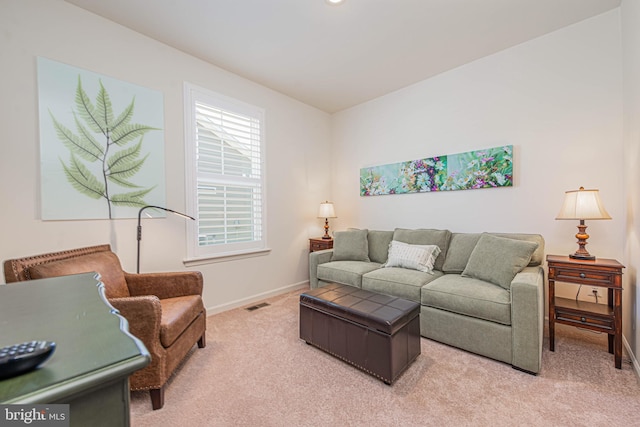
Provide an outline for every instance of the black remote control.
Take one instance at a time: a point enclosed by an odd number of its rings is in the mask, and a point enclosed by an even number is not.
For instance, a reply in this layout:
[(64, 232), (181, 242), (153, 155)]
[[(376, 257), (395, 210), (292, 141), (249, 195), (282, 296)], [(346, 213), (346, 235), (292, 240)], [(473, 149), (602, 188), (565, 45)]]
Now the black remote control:
[(0, 380), (22, 374), (35, 368), (44, 362), (51, 356), (55, 349), (56, 343), (47, 341), (30, 341), (0, 348)]

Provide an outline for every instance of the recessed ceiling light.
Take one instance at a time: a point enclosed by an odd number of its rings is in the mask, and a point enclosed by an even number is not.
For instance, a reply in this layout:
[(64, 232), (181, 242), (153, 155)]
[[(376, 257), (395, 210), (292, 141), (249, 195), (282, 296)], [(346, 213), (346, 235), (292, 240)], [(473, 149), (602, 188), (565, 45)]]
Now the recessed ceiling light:
[(346, 0), (326, 0), (327, 3), (331, 5), (337, 5), (341, 4)]

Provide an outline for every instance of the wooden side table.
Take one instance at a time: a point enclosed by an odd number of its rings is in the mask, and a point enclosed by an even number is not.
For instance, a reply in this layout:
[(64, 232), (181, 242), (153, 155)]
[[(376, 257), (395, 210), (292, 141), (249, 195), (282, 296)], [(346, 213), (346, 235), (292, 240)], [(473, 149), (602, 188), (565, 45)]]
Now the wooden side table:
[(333, 247), (333, 239), (323, 239), (320, 237), (316, 238), (310, 238), (309, 240), (310, 246), (309, 250), (311, 252), (328, 249), (332, 249)]
[[(608, 334), (608, 352), (614, 355), (615, 367), (621, 370), (622, 350), (622, 286), (621, 282), (623, 265), (612, 259), (580, 260), (564, 256), (548, 255), (549, 307), (549, 339), (550, 351), (554, 351), (555, 341), (554, 323), (560, 323), (606, 333)], [(591, 287), (600, 287), (607, 288), (609, 304), (605, 305), (565, 298), (555, 297), (555, 281), (585, 285)]]

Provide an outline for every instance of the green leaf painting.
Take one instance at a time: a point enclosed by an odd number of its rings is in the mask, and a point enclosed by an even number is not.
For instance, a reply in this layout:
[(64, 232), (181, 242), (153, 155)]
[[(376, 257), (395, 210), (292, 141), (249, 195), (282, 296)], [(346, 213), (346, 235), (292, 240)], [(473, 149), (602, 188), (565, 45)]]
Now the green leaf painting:
[(158, 92), (38, 57), (38, 75), (40, 104), (42, 199), (42, 219), (133, 218), (139, 208), (146, 205), (164, 205), (164, 154), (162, 125), (163, 117), (162, 95)]
[(367, 196), (424, 192), (460, 190), (486, 188), (505, 187), (513, 185), (513, 146), (509, 145), (456, 154), (439, 156), (379, 166), (364, 168), (360, 169), (360, 196)]

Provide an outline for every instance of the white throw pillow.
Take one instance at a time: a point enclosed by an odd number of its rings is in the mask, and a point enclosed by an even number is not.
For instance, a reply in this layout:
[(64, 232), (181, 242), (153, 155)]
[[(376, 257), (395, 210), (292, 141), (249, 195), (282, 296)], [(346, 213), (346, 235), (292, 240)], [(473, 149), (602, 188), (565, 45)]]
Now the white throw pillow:
[(441, 252), (440, 248), (436, 245), (414, 245), (392, 240), (389, 246), (388, 260), (382, 267), (399, 267), (416, 270), (432, 274), (435, 261), (437, 257)]

